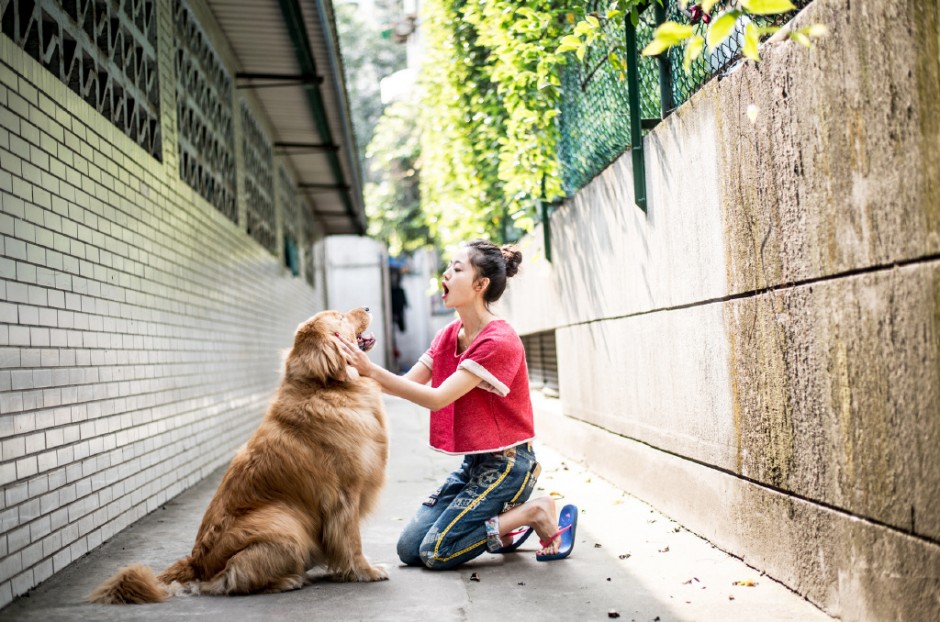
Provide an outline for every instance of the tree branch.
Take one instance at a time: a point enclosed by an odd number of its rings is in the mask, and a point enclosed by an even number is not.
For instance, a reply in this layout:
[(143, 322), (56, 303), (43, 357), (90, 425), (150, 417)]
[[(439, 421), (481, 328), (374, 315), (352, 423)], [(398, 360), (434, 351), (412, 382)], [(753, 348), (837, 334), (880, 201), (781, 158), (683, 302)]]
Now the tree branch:
[(591, 81), (598, 70), (602, 67), (605, 62), (607, 62), (611, 53), (620, 49), (623, 49), (624, 46), (619, 44), (607, 49), (601, 59), (581, 82), (581, 88), (582, 92), (586, 91), (587, 84)]

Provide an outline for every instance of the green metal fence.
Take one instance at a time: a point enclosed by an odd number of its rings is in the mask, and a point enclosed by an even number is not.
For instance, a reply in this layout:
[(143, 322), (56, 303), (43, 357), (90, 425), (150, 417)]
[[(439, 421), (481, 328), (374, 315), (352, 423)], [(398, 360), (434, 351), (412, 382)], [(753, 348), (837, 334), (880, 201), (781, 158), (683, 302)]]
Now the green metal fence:
[[(687, 72), (683, 67), (683, 47), (675, 46), (659, 57), (645, 57), (638, 54), (652, 39), (656, 26), (666, 20), (687, 24), (694, 23), (689, 9), (683, 10), (677, 0), (663, 0), (664, 7), (652, 0), (641, 14), (635, 33), (639, 91), (634, 99), (637, 109), (632, 111), (627, 74), (606, 61), (607, 49), (593, 48), (580, 64), (573, 58), (562, 70), (563, 97), (561, 105), (559, 155), (562, 164), (563, 188), (570, 197), (631, 147), (633, 125), (638, 122), (641, 131), (647, 131), (687, 100), (710, 79), (727, 69), (742, 58), (743, 28), (738, 28), (715, 50), (705, 49)], [(795, 15), (796, 11), (786, 14), (754, 19), (758, 26), (783, 25)], [(612, 26), (615, 40), (626, 41), (630, 26), (628, 17)], [(610, 4), (609, 0), (599, 0), (596, 11), (603, 13)], [(812, 0), (793, 0), (799, 10)], [(719, 3), (711, 14), (718, 16), (724, 3)], [(703, 36), (707, 27), (705, 23), (697, 22)]]

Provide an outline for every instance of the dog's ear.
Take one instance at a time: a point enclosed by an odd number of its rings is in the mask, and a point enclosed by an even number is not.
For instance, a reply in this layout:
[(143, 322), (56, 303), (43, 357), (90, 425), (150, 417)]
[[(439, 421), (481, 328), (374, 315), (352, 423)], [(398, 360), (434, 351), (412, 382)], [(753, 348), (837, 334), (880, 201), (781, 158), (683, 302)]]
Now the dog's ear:
[(307, 330), (297, 336), (294, 346), (288, 356), (286, 369), (288, 376), (300, 379), (314, 380), (324, 384), (332, 380), (344, 382), (348, 379), (347, 364), (339, 343), (332, 335), (325, 335), (321, 331)]

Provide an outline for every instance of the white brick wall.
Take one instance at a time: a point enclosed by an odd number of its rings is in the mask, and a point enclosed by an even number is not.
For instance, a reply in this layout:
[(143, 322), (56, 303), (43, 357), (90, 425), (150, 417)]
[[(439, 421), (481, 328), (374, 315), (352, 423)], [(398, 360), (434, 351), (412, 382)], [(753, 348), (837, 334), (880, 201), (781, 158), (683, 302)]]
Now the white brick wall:
[(236, 448), (258, 424), (279, 378), (281, 350), (290, 346), (295, 326), (323, 306), (323, 292), (311, 289), (303, 277), (295, 278), (270, 254), (178, 179), (175, 149), (175, 107), (171, 98), (173, 67), (166, 6), (161, 3), (160, 37), (164, 162), (154, 160), (4, 36), (0, 35), (0, 392), (0, 606), (5, 605), (228, 461)]

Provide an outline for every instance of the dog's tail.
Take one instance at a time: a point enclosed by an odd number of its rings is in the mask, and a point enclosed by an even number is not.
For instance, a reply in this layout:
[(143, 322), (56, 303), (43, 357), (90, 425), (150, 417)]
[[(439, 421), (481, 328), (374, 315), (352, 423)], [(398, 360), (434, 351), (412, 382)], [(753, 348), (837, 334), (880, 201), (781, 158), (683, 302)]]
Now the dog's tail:
[(166, 586), (159, 581), (150, 568), (141, 564), (135, 564), (128, 566), (122, 567), (116, 574), (102, 583), (91, 593), (84, 598), (89, 602), (103, 604), (138, 604), (162, 602), (168, 597)]
[[(158, 577), (150, 568), (141, 564), (135, 564), (121, 568), (116, 574), (102, 583), (91, 593), (84, 598), (89, 602), (101, 604), (141, 604), (162, 602), (195, 580), (195, 575), (190, 558), (186, 557), (174, 563)], [(175, 581), (177, 590), (170, 589)]]

